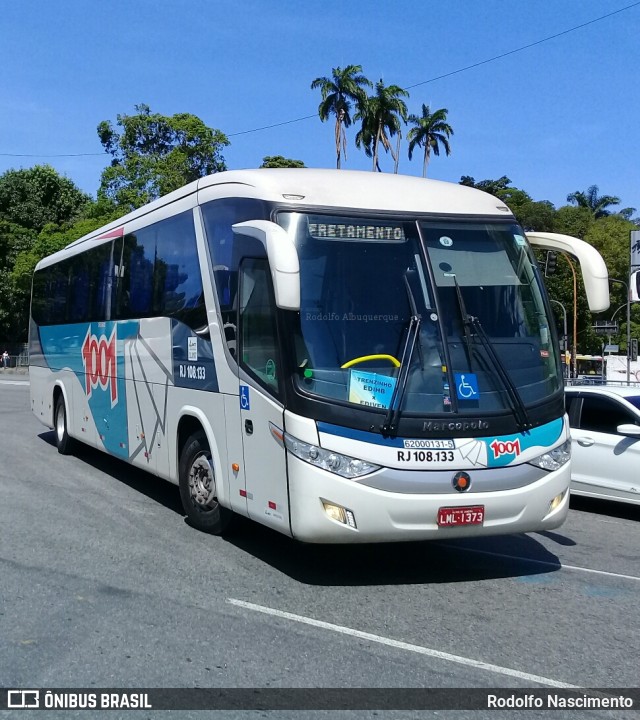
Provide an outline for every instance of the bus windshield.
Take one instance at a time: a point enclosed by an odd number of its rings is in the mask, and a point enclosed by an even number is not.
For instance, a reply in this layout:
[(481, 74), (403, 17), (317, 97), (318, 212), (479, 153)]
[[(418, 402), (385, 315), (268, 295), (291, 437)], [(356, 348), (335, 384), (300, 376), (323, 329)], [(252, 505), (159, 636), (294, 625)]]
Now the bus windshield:
[[(294, 237), (300, 261), (301, 309), (294, 340), (297, 384), (299, 391), (350, 405), (367, 406), (386, 414), (399, 394), (402, 398), (402, 414), (421, 415), (510, 411), (541, 401), (562, 388), (561, 373), (533, 257), (520, 227), (508, 222), (454, 222), (420, 221), (281, 212), (278, 220)], [(416, 346), (407, 353), (408, 344)]]
[(421, 222), (420, 226), (435, 284), (451, 366), (455, 377), (471, 372), (477, 392), (471, 393), (457, 381), (456, 394), (463, 405), (467, 395), (485, 410), (499, 410), (510, 395), (526, 405), (535, 404), (562, 388), (562, 376), (555, 336), (544, 302), (544, 294), (533, 256), (522, 231), (515, 223), (475, 222)]

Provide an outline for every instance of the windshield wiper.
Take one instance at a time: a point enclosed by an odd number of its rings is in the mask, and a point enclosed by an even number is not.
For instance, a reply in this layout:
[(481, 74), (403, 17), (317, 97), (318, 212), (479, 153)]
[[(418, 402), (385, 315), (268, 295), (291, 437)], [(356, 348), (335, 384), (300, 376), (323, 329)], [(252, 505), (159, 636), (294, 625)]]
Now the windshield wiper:
[(490, 361), (487, 365), (493, 370), (500, 380), (505, 390), (519, 428), (523, 431), (532, 427), (526, 408), (516, 386), (511, 379), (503, 363), (500, 359), (477, 317), (472, 316), (467, 313), (460, 287), (454, 275), (454, 281), (460, 314), (465, 335), (466, 351), (470, 369), (473, 370), (472, 363), (472, 339), (477, 335)]
[(392, 395), (390, 404), (381, 429), (382, 435), (387, 436), (396, 432), (396, 421), (399, 410), (401, 406), (408, 381), (410, 366), (417, 340), (419, 341), (419, 334), (421, 322), (420, 316), (416, 314), (411, 316), (401, 359), (397, 382)]
[(457, 279), (454, 274), (454, 281), (456, 292), (457, 301), (464, 333), (465, 337), (466, 351), (467, 358), (470, 370), (473, 371), (472, 351), (471, 328), (471, 320), (466, 308)]
[[(410, 272), (414, 272), (409, 270), (403, 275), (412, 317), (418, 318), (419, 324), (421, 321), (421, 317), (417, 310), (417, 306), (414, 294), (411, 288), (408, 276)], [(424, 370), (424, 354), (421, 342), (418, 342), (418, 351), (420, 359), (421, 370)]]
[(527, 410), (516, 386), (509, 375), (503, 363), (497, 354), (493, 345), (484, 330), (478, 318), (473, 316), (469, 316), (469, 321), (477, 336), (480, 340), (491, 363), (507, 392), (514, 414), (517, 423), (521, 431), (530, 430), (533, 426), (527, 412)]

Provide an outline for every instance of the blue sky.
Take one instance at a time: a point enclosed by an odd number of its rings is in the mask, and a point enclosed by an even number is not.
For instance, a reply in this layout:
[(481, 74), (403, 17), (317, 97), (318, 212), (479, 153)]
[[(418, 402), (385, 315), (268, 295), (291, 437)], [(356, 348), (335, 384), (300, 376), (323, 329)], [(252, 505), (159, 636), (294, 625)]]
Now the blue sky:
[[(244, 132), (316, 114), (320, 96), (309, 88), (313, 78), (330, 74), (333, 67), (360, 63), (369, 79), (411, 88), (408, 110), (419, 114), (421, 103), (447, 108), (454, 132), (451, 156), (432, 159), (428, 177), (457, 182), (463, 174), (482, 179), (506, 176), (536, 199), (565, 205), (567, 194), (597, 184), (602, 194), (619, 195), (624, 206), (640, 207), (640, 153), (638, 148), (640, 41), (640, 3), (629, 0), (454, 0), (439, 3), (416, 0), (393, 3), (370, 0), (119, 0), (0, 0), (0, 171), (47, 162), (94, 196), (109, 157), (104, 154), (95, 129), (100, 121), (135, 112), (134, 105), (144, 102), (159, 114), (192, 113), (229, 136), (231, 144), (223, 153), (229, 168), (257, 167), (265, 155), (279, 154), (304, 161), (309, 167), (334, 167), (333, 123), (323, 123), (316, 117), (257, 132)], [(536, 42), (631, 5), (629, 9), (533, 47), (432, 82), (424, 82)], [(346, 168), (370, 169), (370, 160), (354, 147), (354, 130), (350, 132)], [(420, 155), (409, 162), (404, 145), (399, 171), (417, 176), (423, 172)], [(391, 158), (385, 158), (382, 168), (392, 171)]]

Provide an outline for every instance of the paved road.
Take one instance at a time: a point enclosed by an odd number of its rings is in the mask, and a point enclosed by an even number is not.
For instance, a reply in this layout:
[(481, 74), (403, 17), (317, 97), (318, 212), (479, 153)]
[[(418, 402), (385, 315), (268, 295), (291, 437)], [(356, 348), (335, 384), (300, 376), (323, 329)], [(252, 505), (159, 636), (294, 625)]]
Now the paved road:
[[(0, 378), (0, 687), (475, 687), (479, 688), (634, 687), (639, 686), (640, 626), (637, 619), (640, 584), (640, 508), (574, 500), (567, 523), (558, 531), (483, 540), (345, 547), (305, 546), (243, 520), (229, 538), (207, 536), (189, 528), (182, 515), (177, 488), (85, 447), (72, 457), (57, 454), (52, 434), (30, 414), (28, 385), (15, 378)], [(384, 718), (444, 716), (446, 712), (389, 712)], [(491, 716), (460, 711), (456, 718)], [(256, 716), (252, 713), (227, 713), (226, 717)], [(588, 717), (614, 717), (603, 712)], [(351, 716), (372, 717), (371, 711)]]

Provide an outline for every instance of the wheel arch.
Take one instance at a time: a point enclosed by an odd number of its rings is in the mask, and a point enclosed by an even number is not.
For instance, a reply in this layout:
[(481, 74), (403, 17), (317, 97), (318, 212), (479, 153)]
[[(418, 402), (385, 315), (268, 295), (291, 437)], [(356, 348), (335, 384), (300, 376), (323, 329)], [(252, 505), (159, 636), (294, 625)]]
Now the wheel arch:
[(221, 443), (217, 442), (214, 432), (206, 415), (199, 408), (188, 406), (182, 409), (179, 415), (176, 432), (176, 443), (173, 461), (176, 469), (175, 478), (179, 480), (180, 457), (188, 438), (196, 432), (202, 431), (207, 439), (215, 472), (218, 495), (218, 502), (225, 507), (230, 507), (228, 474), (225, 470), (226, 466), (226, 439), (221, 437)]
[(57, 380), (54, 384), (52, 391), (51, 422), (51, 427), (55, 429), (56, 413), (56, 408), (59, 396), (62, 396), (65, 404), (66, 415), (67, 433), (73, 424), (71, 408), (71, 404), (68, 395), (67, 389), (65, 385), (61, 380)]

